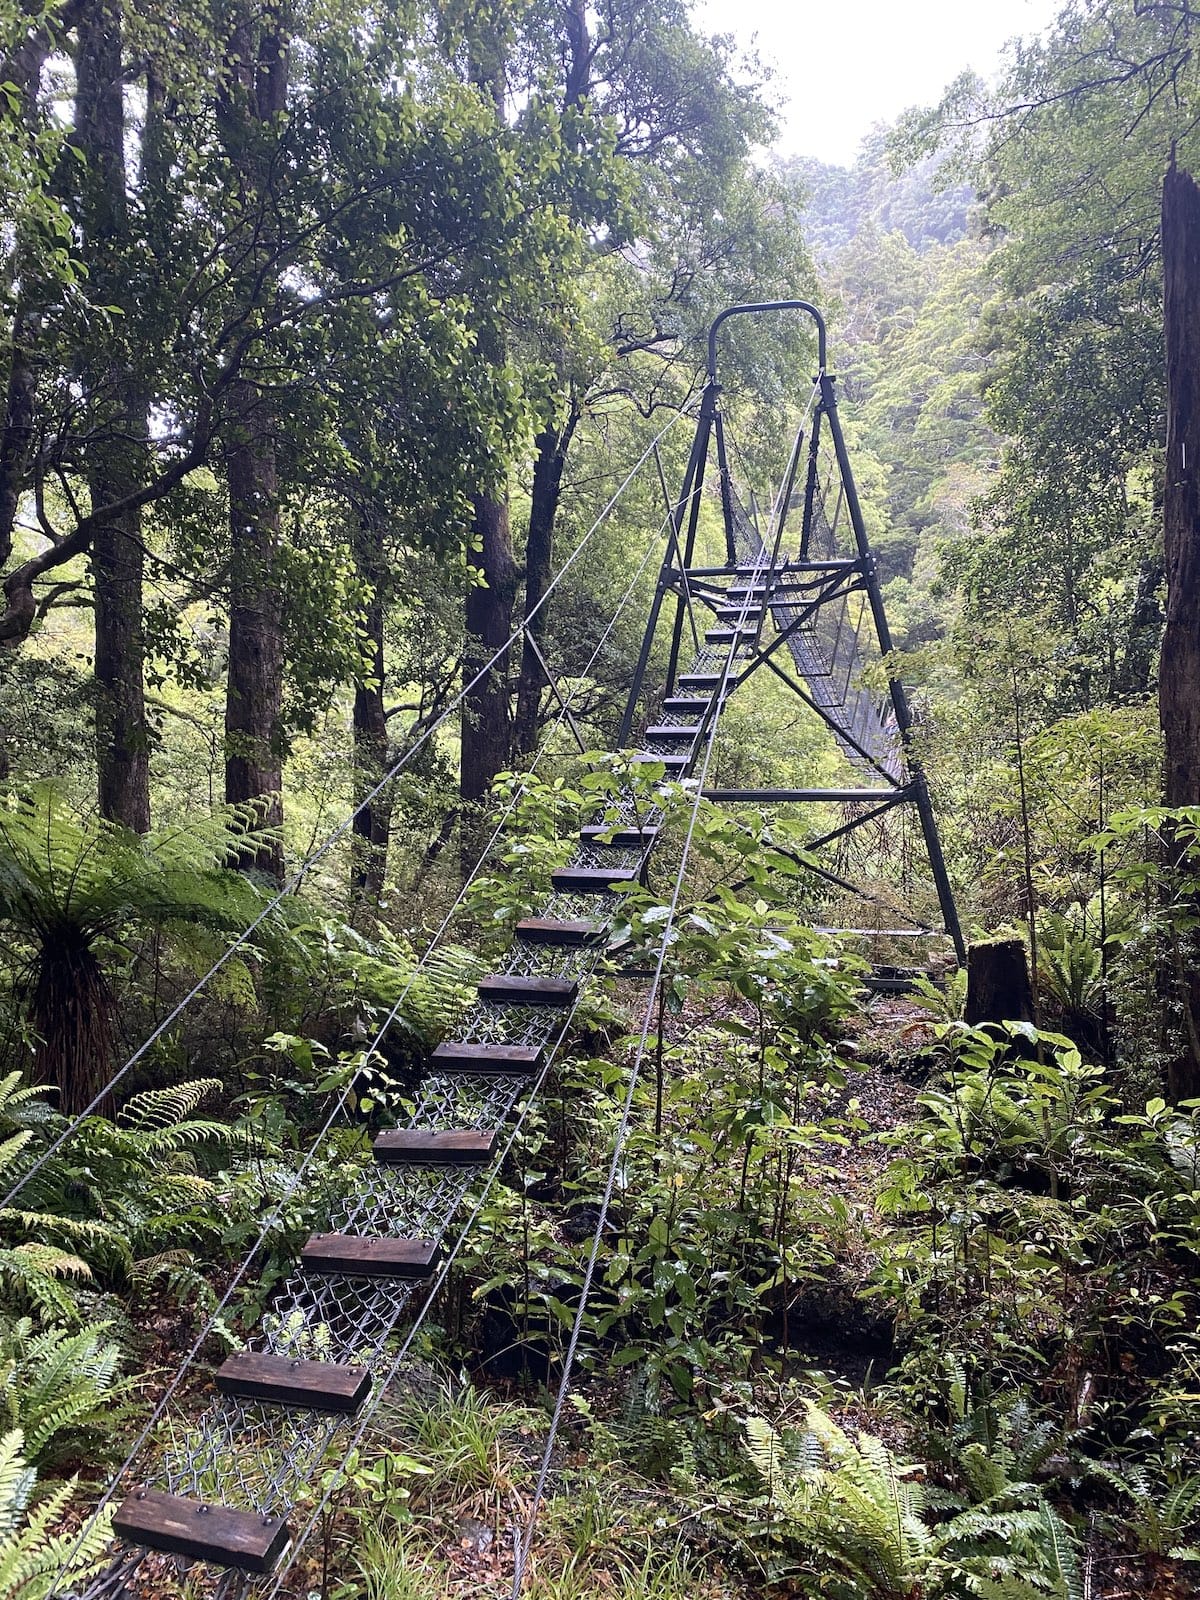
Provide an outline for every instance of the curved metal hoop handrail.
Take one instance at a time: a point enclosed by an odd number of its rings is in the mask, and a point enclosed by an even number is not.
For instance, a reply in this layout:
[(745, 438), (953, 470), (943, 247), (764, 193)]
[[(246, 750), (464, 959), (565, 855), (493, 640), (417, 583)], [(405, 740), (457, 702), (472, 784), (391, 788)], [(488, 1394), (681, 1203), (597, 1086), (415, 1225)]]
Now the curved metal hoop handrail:
[(825, 372), (827, 364), (827, 332), (824, 317), (817, 307), (807, 301), (795, 299), (756, 303), (738, 304), (728, 308), (717, 316), (710, 327), (708, 338), (708, 381), (715, 385), (717, 376), (717, 337), (720, 329), (727, 320), (738, 315), (755, 315), (768, 312), (799, 310), (810, 316), (816, 325), (818, 342), (818, 364), (821, 374)]

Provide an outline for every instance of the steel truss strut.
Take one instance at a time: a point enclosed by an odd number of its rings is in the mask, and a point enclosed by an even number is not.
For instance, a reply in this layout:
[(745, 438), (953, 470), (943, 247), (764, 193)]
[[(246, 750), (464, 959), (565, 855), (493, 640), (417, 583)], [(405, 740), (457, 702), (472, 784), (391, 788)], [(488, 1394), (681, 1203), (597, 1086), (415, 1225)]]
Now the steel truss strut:
[[(835, 842), (900, 805), (915, 808), (944, 927), (961, 962), (965, 947), (923, 765), (913, 742), (914, 720), (908, 695), (892, 664), (893, 645), (881, 587), (838, 411), (836, 380), (827, 369), (827, 333), (821, 313), (807, 301), (789, 300), (732, 306), (717, 317), (709, 332), (707, 377), (696, 431), (679, 497), (671, 506), (670, 535), (620, 730), (619, 743), (629, 745), (646, 696), (648, 668), (660, 627), (671, 628), (665, 697), (676, 695), (685, 621), (696, 639), (695, 608), (704, 607), (724, 621), (749, 593), (757, 623), (739, 648), (737, 670), (729, 679), (730, 693), (765, 666), (821, 718), (851, 765), (879, 786), (872, 789), (755, 787), (711, 790), (712, 797), (729, 802), (863, 807), (810, 842), (813, 849)], [(730, 318), (794, 311), (810, 318), (817, 332), (818, 360), (814, 407), (797, 435), (770, 525), (762, 528), (753, 492), (748, 513), (735, 489), (718, 374), (719, 334)], [(697, 559), (697, 538), (706, 478), (714, 448), (726, 559), (719, 567)], [(881, 662), (887, 687), (877, 694), (861, 682), (862, 667)], [(818, 867), (819, 877), (862, 893), (839, 875)], [(800, 529), (789, 537), (788, 514), (800, 513)], [(702, 649), (690, 677), (706, 670)], [(663, 613), (669, 598), (675, 603), (668, 623)], [(762, 637), (769, 618), (774, 637)], [(785, 654), (794, 672), (779, 664)]]

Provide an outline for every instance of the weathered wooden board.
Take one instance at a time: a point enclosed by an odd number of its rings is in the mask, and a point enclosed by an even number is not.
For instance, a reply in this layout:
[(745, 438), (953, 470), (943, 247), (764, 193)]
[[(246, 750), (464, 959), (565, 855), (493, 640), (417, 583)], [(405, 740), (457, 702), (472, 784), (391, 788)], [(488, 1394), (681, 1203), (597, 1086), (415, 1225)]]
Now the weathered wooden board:
[(487, 1044), (459, 1041), (447, 1041), (436, 1047), (431, 1054), (431, 1069), (442, 1072), (466, 1072), (483, 1075), (509, 1075), (530, 1076), (540, 1068), (543, 1053), (540, 1047), (518, 1046), (504, 1043)]
[(482, 1165), (488, 1163), (495, 1153), (497, 1134), (493, 1131), (405, 1129), (391, 1129), (378, 1135), (372, 1144), (375, 1160), (384, 1165), (432, 1164), (458, 1166)]
[(327, 1276), (387, 1278), (401, 1280), (419, 1280), (431, 1277), (441, 1256), (435, 1240), (337, 1234), (313, 1234), (302, 1248), (300, 1260), (305, 1270)]
[(258, 1573), (270, 1573), (291, 1535), (286, 1520), (172, 1495), (145, 1487), (128, 1496), (113, 1518), (113, 1531), (124, 1540), (154, 1549)]
[(216, 1373), (215, 1380), (218, 1390), (225, 1394), (277, 1403), (305, 1406), (318, 1411), (349, 1415), (355, 1413), (371, 1389), (371, 1374), (365, 1367), (294, 1359), (273, 1354), (246, 1351), (231, 1355)]

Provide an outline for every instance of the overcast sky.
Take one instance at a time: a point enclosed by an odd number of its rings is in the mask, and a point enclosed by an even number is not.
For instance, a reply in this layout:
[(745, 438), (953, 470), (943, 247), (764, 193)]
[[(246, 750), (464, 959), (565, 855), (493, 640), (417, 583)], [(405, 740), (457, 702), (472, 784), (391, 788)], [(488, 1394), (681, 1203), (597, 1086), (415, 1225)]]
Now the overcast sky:
[(1004, 43), (1015, 35), (1038, 32), (1061, 10), (1062, 0), (696, 0), (698, 19), (707, 31), (733, 33), (747, 47), (755, 38), (760, 55), (778, 72), (774, 88), (786, 98), (779, 147), (784, 153), (813, 156), (831, 163), (851, 164), (862, 136), (878, 121), (889, 122), (910, 105), (934, 103), (944, 86), (968, 66), (989, 78), (1000, 62)]

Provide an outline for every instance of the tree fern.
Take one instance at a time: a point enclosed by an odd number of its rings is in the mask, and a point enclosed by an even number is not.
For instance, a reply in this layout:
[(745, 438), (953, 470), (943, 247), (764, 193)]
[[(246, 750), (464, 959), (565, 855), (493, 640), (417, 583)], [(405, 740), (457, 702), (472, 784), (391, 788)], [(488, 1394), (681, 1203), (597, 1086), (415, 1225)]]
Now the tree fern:
[(141, 927), (205, 927), (239, 932), (262, 910), (262, 894), (231, 867), (249, 818), (244, 808), (227, 808), (214, 816), (190, 819), (186, 828), (162, 829), (142, 837), (100, 818), (82, 822), (53, 785), (44, 785), (0, 808), (0, 929), (7, 927), (20, 947), (33, 949), (22, 984), (37, 1045), (34, 1064), (39, 1077), (58, 1086), (62, 1111), (72, 1114), (84, 1108), (103, 1087), (110, 1073), (116, 997), (101, 953)]

